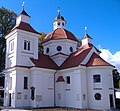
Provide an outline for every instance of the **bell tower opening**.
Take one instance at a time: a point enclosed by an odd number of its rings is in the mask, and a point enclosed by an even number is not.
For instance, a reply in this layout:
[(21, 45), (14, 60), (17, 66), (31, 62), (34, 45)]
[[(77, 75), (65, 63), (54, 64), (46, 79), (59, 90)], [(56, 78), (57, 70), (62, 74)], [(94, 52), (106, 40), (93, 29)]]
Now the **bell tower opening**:
[(53, 21), (53, 26), (54, 30), (58, 28), (65, 28), (66, 24), (66, 22), (63, 16), (61, 16), (60, 11), (60, 7), (58, 7), (58, 14), (55, 18), (54, 23)]

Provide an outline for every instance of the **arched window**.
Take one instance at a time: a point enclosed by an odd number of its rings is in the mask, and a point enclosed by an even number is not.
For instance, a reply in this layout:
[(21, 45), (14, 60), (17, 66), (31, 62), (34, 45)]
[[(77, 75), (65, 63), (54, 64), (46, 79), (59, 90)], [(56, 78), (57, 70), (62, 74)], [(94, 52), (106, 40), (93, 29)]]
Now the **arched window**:
[(31, 99), (34, 100), (35, 98), (35, 87), (31, 87)]
[(24, 40), (24, 50), (26, 50), (30, 51), (30, 41)]
[(28, 49), (30, 52), (30, 40), (28, 43)]

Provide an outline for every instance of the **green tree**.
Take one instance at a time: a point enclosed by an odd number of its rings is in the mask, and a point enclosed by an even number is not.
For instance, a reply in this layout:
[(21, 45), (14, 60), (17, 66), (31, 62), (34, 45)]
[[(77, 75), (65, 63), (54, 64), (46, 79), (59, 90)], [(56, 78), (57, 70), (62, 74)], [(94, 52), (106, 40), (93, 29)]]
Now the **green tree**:
[(113, 72), (113, 78), (114, 86), (115, 88), (119, 88), (120, 75), (120, 74), (117, 69), (114, 69)]
[(4, 35), (7, 35), (15, 25), (16, 20), (16, 16), (18, 16), (12, 11), (3, 7), (1, 8), (0, 9), (0, 72), (4, 69), (5, 65), (5, 60), (6, 46), (6, 41), (4, 37), (6, 36)]
[(42, 41), (45, 37), (46, 35), (43, 31), (39, 37), (38, 50), (40, 53), (43, 53)]

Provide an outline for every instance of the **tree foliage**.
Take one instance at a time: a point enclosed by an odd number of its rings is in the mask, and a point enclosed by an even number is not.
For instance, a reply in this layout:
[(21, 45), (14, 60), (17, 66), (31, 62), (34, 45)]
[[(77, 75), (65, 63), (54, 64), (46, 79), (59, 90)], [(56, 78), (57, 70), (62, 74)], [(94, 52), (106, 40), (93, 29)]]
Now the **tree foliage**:
[(3, 7), (1, 8), (0, 9), (0, 72), (4, 69), (5, 65), (5, 60), (6, 46), (6, 40), (5, 40), (4, 36), (8, 34), (15, 25), (16, 19), (16, 14), (14, 12)]
[(120, 74), (117, 69), (114, 69), (113, 72), (113, 76), (114, 86), (115, 88), (119, 88), (120, 75)]
[(43, 53), (42, 41), (45, 37), (46, 35), (43, 31), (39, 37), (38, 50), (40, 53)]

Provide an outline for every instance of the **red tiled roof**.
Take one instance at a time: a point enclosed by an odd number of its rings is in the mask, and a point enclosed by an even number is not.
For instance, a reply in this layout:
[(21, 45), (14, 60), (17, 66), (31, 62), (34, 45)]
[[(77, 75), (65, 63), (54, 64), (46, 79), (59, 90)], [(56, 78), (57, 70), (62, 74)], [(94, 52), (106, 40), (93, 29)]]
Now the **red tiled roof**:
[(64, 78), (62, 77), (64, 76), (59, 76), (56, 82), (65, 82)]
[(58, 69), (58, 67), (56, 63), (47, 55), (43, 54), (39, 54), (38, 59), (35, 59), (31, 58), (31, 60), (35, 66), (36, 67), (44, 68), (53, 69)]
[(84, 49), (80, 49), (77, 51), (71, 54), (64, 62), (60, 67), (60, 69), (71, 68), (71, 67), (75, 67), (79, 65), (83, 65), (81, 63), (85, 58), (88, 54), (92, 48), (91, 46), (90, 48)]
[(81, 46), (80, 49), (87, 49), (88, 48), (93, 47), (97, 50), (96, 51), (101, 53), (101, 51), (96, 48), (93, 44), (88, 43), (88, 44)]
[[(45, 68), (58, 70), (57, 69), (61, 70), (59, 69), (63, 69), (75, 67), (81, 65), (88, 66), (86, 67), (93, 66), (110, 66), (114, 67), (114, 66), (108, 63), (104, 60), (98, 55), (95, 53), (93, 53), (91, 57), (87, 63), (88, 64), (81, 64), (82, 62), (86, 57), (90, 51), (93, 47), (90, 47), (86, 49), (80, 49), (77, 51), (73, 53), (64, 61), (60, 67), (58, 67), (56, 63), (47, 55), (43, 54), (39, 54), (39, 56), (38, 60), (36, 59), (31, 58), (31, 60), (35, 66), (36, 67)], [(61, 80), (61, 77), (58, 79)]]
[(20, 29), (26, 31), (38, 34), (40, 34), (40, 33), (34, 30), (30, 24), (24, 22), (20, 22), (20, 24), (16, 25), (12, 30), (16, 29)]
[(77, 38), (73, 35), (75, 34), (73, 34), (69, 31), (65, 29), (61, 28), (57, 28), (57, 29), (46, 35), (46, 36), (42, 42), (42, 43), (46, 42), (50, 40), (54, 40), (63, 39), (68, 39), (78, 42)]
[(104, 60), (98, 55), (95, 53), (93, 53), (90, 59), (86, 65), (87, 66), (110, 66), (115, 67)]

